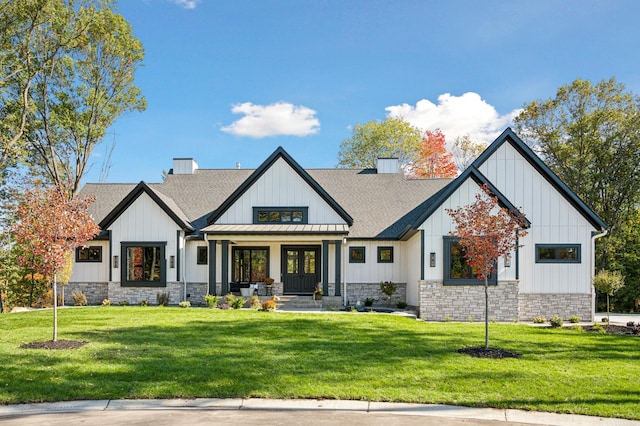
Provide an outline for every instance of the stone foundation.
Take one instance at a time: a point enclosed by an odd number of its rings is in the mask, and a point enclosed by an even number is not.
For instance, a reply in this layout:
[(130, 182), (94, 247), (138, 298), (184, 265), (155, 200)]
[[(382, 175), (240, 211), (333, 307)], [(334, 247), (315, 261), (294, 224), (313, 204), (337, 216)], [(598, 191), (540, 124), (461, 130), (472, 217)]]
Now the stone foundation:
[[(91, 305), (99, 305), (103, 300), (108, 298), (108, 282), (92, 282), (90, 283), (71, 283), (64, 285), (64, 304), (68, 306), (73, 306), (74, 302), (72, 297), (72, 293), (78, 291), (82, 292), (87, 299), (87, 303)], [(57, 291), (58, 295), (62, 295), (62, 285), (58, 283)]]
[(548, 319), (554, 315), (560, 315), (564, 320), (568, 320), (570, 316), (575, 315), (579, 316), (582, 321), (593, 321), (592, 312), (592, 295), (588, 294), (520, 294), (519, 298), (520, 320), (530, 321), (536, 316), (543, 316)]
[(347, 298), (349, 305), (355, 306), (359, 302), (363, 305), (366, 298), (375, 299), (374, 306), (387, 306), (396, 307), (398, 302), (406, 302), (406, 283), (395, 283), (397, 286), (396, 292), (392, 295), (389, 303), (387, 295), (382, 292), (380, 288), (380, 282), (376, 283), (347, 283)]
[[(419, 281), (420, 318), (429, 321), (485, 321), (485, 304), (484, 285), (467, 285), (445, 286), (440, 282)], [(518, 283), (500, 281), (497, 286), (489, 286), (488, 292), (489, 296), (489, 319), (504, 322), (519, 319)]]

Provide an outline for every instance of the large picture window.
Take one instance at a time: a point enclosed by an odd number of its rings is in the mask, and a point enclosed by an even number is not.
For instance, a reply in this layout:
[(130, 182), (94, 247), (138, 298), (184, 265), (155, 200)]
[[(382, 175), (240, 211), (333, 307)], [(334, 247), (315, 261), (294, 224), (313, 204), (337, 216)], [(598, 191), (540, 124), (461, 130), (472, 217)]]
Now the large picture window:
[(76, 262), (102, 262), (102, 246), (90, 246), (88, 247), (78, 247), (76, 250)]
[(536, 256), (536, 263), (581, 263), (581, 244), (535, 244)]
[[(444, 237), (444, 285), (484, 285), (484, 280), (478, 280), (477, 275), (467, 263), (464, 250), (455, 237)], [(497, 284), (497, 274), (494, 273), (488, 276), (488, 283), (493, 285)]]
[(122, 243), (122, 254), (123, 264), (121, 282), (121, 286), (162, 287), (166, 287), (166, 270), (165, 249), (166, 243)]
[(237, 283), (250, 283), (263, 282), (268, 277), (269, 253), (269, 249), (265, 247), (233, 247), (233, 273), (232, 280)]

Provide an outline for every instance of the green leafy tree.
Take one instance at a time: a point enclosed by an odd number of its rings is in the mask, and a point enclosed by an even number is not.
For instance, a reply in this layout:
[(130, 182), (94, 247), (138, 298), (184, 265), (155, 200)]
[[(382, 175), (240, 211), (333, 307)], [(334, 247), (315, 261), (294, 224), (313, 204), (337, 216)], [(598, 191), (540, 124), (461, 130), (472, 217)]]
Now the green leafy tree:
[(624, 287), (624, 278), (619, 271), (612, 271), (602, 270), (593, 277), (593, 284), (596, 289), (597, 290), (607, 295), (607, 322), (609, 325), (609, 320), (610, 304), (609, 297), (614, 295), (618, 290)]
[(27, 264), (34, 255), (41, 260), (34, 266), (41, 275), (53, 278), (53, 341), (57, 341), (57, 274), (61, 272), (68, 263), (68, 253), (81, 246), (98, 234), (99, 228), (87, 212), (87, 208), (94, 199), (89, 198), (68, 200), (68, 191), (54, 186), (45, 190), (38, 188), (26, 191), (23, 201), (19, 203), (15, 210), (16, 220), (11, 226), (17, 243), (21, 245), (31, 255), (18, 258), (18, 263)]
[(351, 136), (342, 142), (338, 155), (338, 167), (353, 168), (375, 168), (377, 158), (398, 158), (401, 164), (405, 165), (415, 159), (422, 139), (422, 134), (420, 130), (401, 118), (388, 118), (381, 122), (371, 121), (363, 125), (358, 123), (353, 129)]
[(476, 201), (472, 204), (455, 209), (447, 209), (447, 212), (454, 222), (456, 229), (450, 234), (456, 237), (459, 244), (464, 251), (467, 264), (471, 267), (478, 279), (484, 280), (485, 306), (485, 349), (489, 349), (489, 310), (488, 279), (491, 273), (497, 273), (495, 266), (499, 258), (508, 256), (517, 246), (518, 238), (526, 236), (526, 223), (524, 215), (517, 212), (512, 212), (498, 204), (498, 199), (491, 192), (487, 186), (483, 185), (480, 193), (476, 194)]
[(640, 113), (640, 98), (627, 90), (613, 78), (594, 85), (590, 81), (579, 79), (558, 89), (555, 98), (542, 101), (537, 100), (524, 106), (524, 111), (515, 119), (515, 128), (522, 138), (542, 155), (547, 165), (588, 205), (611, 227), (611, 233), (615, 234), (623, 223), (634, 214), (640, 202)]
[(453, 145), (452, 151), (454, 162), (460, 171), (464, 171), (486, 148), (486, 144), (472, 140), (469, 135), (465, 135), (456, 138)]

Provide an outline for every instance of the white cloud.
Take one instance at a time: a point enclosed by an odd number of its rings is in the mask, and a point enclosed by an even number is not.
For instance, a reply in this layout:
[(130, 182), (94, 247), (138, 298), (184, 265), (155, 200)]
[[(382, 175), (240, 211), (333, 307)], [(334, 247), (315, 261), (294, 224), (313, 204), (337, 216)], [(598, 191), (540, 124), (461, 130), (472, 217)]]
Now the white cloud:
[(255, 138), (284, 135), (301, 136), (308, 136), (318, 132), (320, 123), (316, 116), (316, 111), (303, 106), (296, 106), (290, 103), (280, 102), (268, 105), (256, 105), (249, 102), (233, 105), (232, 112), (236, 114), (243, 114), (245, 116), (227, 126), (221, 128), (222, 131), (239, 136), (245, 136)]
[(171, 0), (173, 3), (186, 9), (195, 9), (198, 4), (201, 0)]
[(401, 117), (422, 131), (440, 129), (446, 137), (447, 145), (451, 146), (457, 137), (467, 135), (474, 141), (490, 143), (508, 126), (512, 124), (514, 118), (520, 113), (521, 109), (514, 110), (504, 115), (500, 115), (493, 106), (484, 101), (477, 93), (467, 92), (460, 96), (456, 96), (446, 93), (439, 96), (437, 105), (426, 99), (419, 100), (415, 106), (407, 104), (385, 107), (389, 117)]

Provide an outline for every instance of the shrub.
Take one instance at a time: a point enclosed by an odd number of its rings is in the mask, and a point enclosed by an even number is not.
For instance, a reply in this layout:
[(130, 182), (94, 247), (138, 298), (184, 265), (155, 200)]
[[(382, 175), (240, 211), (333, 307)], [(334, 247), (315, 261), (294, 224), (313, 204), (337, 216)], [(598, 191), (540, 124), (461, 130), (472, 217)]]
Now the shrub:
[(74, 305), (77, 306), (83, 306), (87, 305), (87, 299), (85, 295), (82, 291), (75, 291), (73, 292), (72, 293), (72, 298), (74, 301)]
[(187, 308), (191, 307), (191, 305), (190, 301), (182, 301), (177, 305), (182, 308)]
[(397, 304), (397, 308), (402, 309), (406, 309), (408, 305), (407, 303), (403, 301), (399, 301)]
[(543, 316), (537, 316), (533, 318), (533, 323), (538, 324), (542, 324), (547, 322), (547, 319)]
[(120, 300), (118, 303), (119, 306), (128, 306), (130, 304), (128, 300)]
[(101, 303), (102, 306), (111, 306), (112, 303), (111, 302), (109, 299), (103, 299), (103, 301)]
[(271, 300), (268, 300), (262, 303), (262, 310), (265, 311), (272, 312), (276, 310), (277, 309), (277, 305), (275, 301)]
[(375, 301), (375, 298), (366, 298), (364, 301), (364, 306), (372, 306)]
[(560, 316), (556, 315), (555, 315), (551, 317), (549, 321), (552, 327), (561, 327), (563, 324), (563, 320)]
[(607, 332), (605, 328), (600, 324), (595, 322), (591, 329), (601, 334), (606, 334)]
[(600, 320), (604, 323), (608, 323), (609, 322), (609, 318), (608, 317), (604, 317)]
[(219, 303), (218, 306), (218, 308), (223, 310), (227, 310), (231, 308), (229, 304), (225, 303)]
[(445, 317), (445, 322), (451, 322), (451, 317), (448, 313)]
[(231, 304), (230, 304), (233, 309), (239, 309), (243, 307), (246, 302), (246, 299), (240, 296), (238, 297), (234, 297), (234, 299)]
[(581, 317), (576, 315), (571, 315), (569, 318), (569, 322), (572, 323), (577, 323), (581, 321)]
[(249, 304), (251, 309), (258, 310), (261, 308), (261, 301), (259, 297), (254, 295), (255, 296), (251, 296), (249, 300)]
[(634, 321), (630, 321), (626, 323), (627, 327), (634, 327), (635, 325)]
[(145, 307), (149, 306), (149, 301), (145, 299), (146, 300), (142, 300), (138, 303), (140, 307), (141, 306)]
[(572, 330), (574, 330), (580, 332), (584, 332), (584, 330), (582, 326), (578, 325), (574, 325), (569, 328)]
[(215, 308), (220, 300), (220, 296), (208, 294), (204, 296), (204, 300), (208, 308)]
[(170, 293), (157, 293), (157, 295), (156, 297), (158, 305), (163, 306), (167, 306), (169, 305), (170, 297)]
[(235, 300), (236, 296), (232, 293), (230, 292), (224, 296), (224, 303), (229, 304), (227, 305), (232, 305), (232, 302)]

